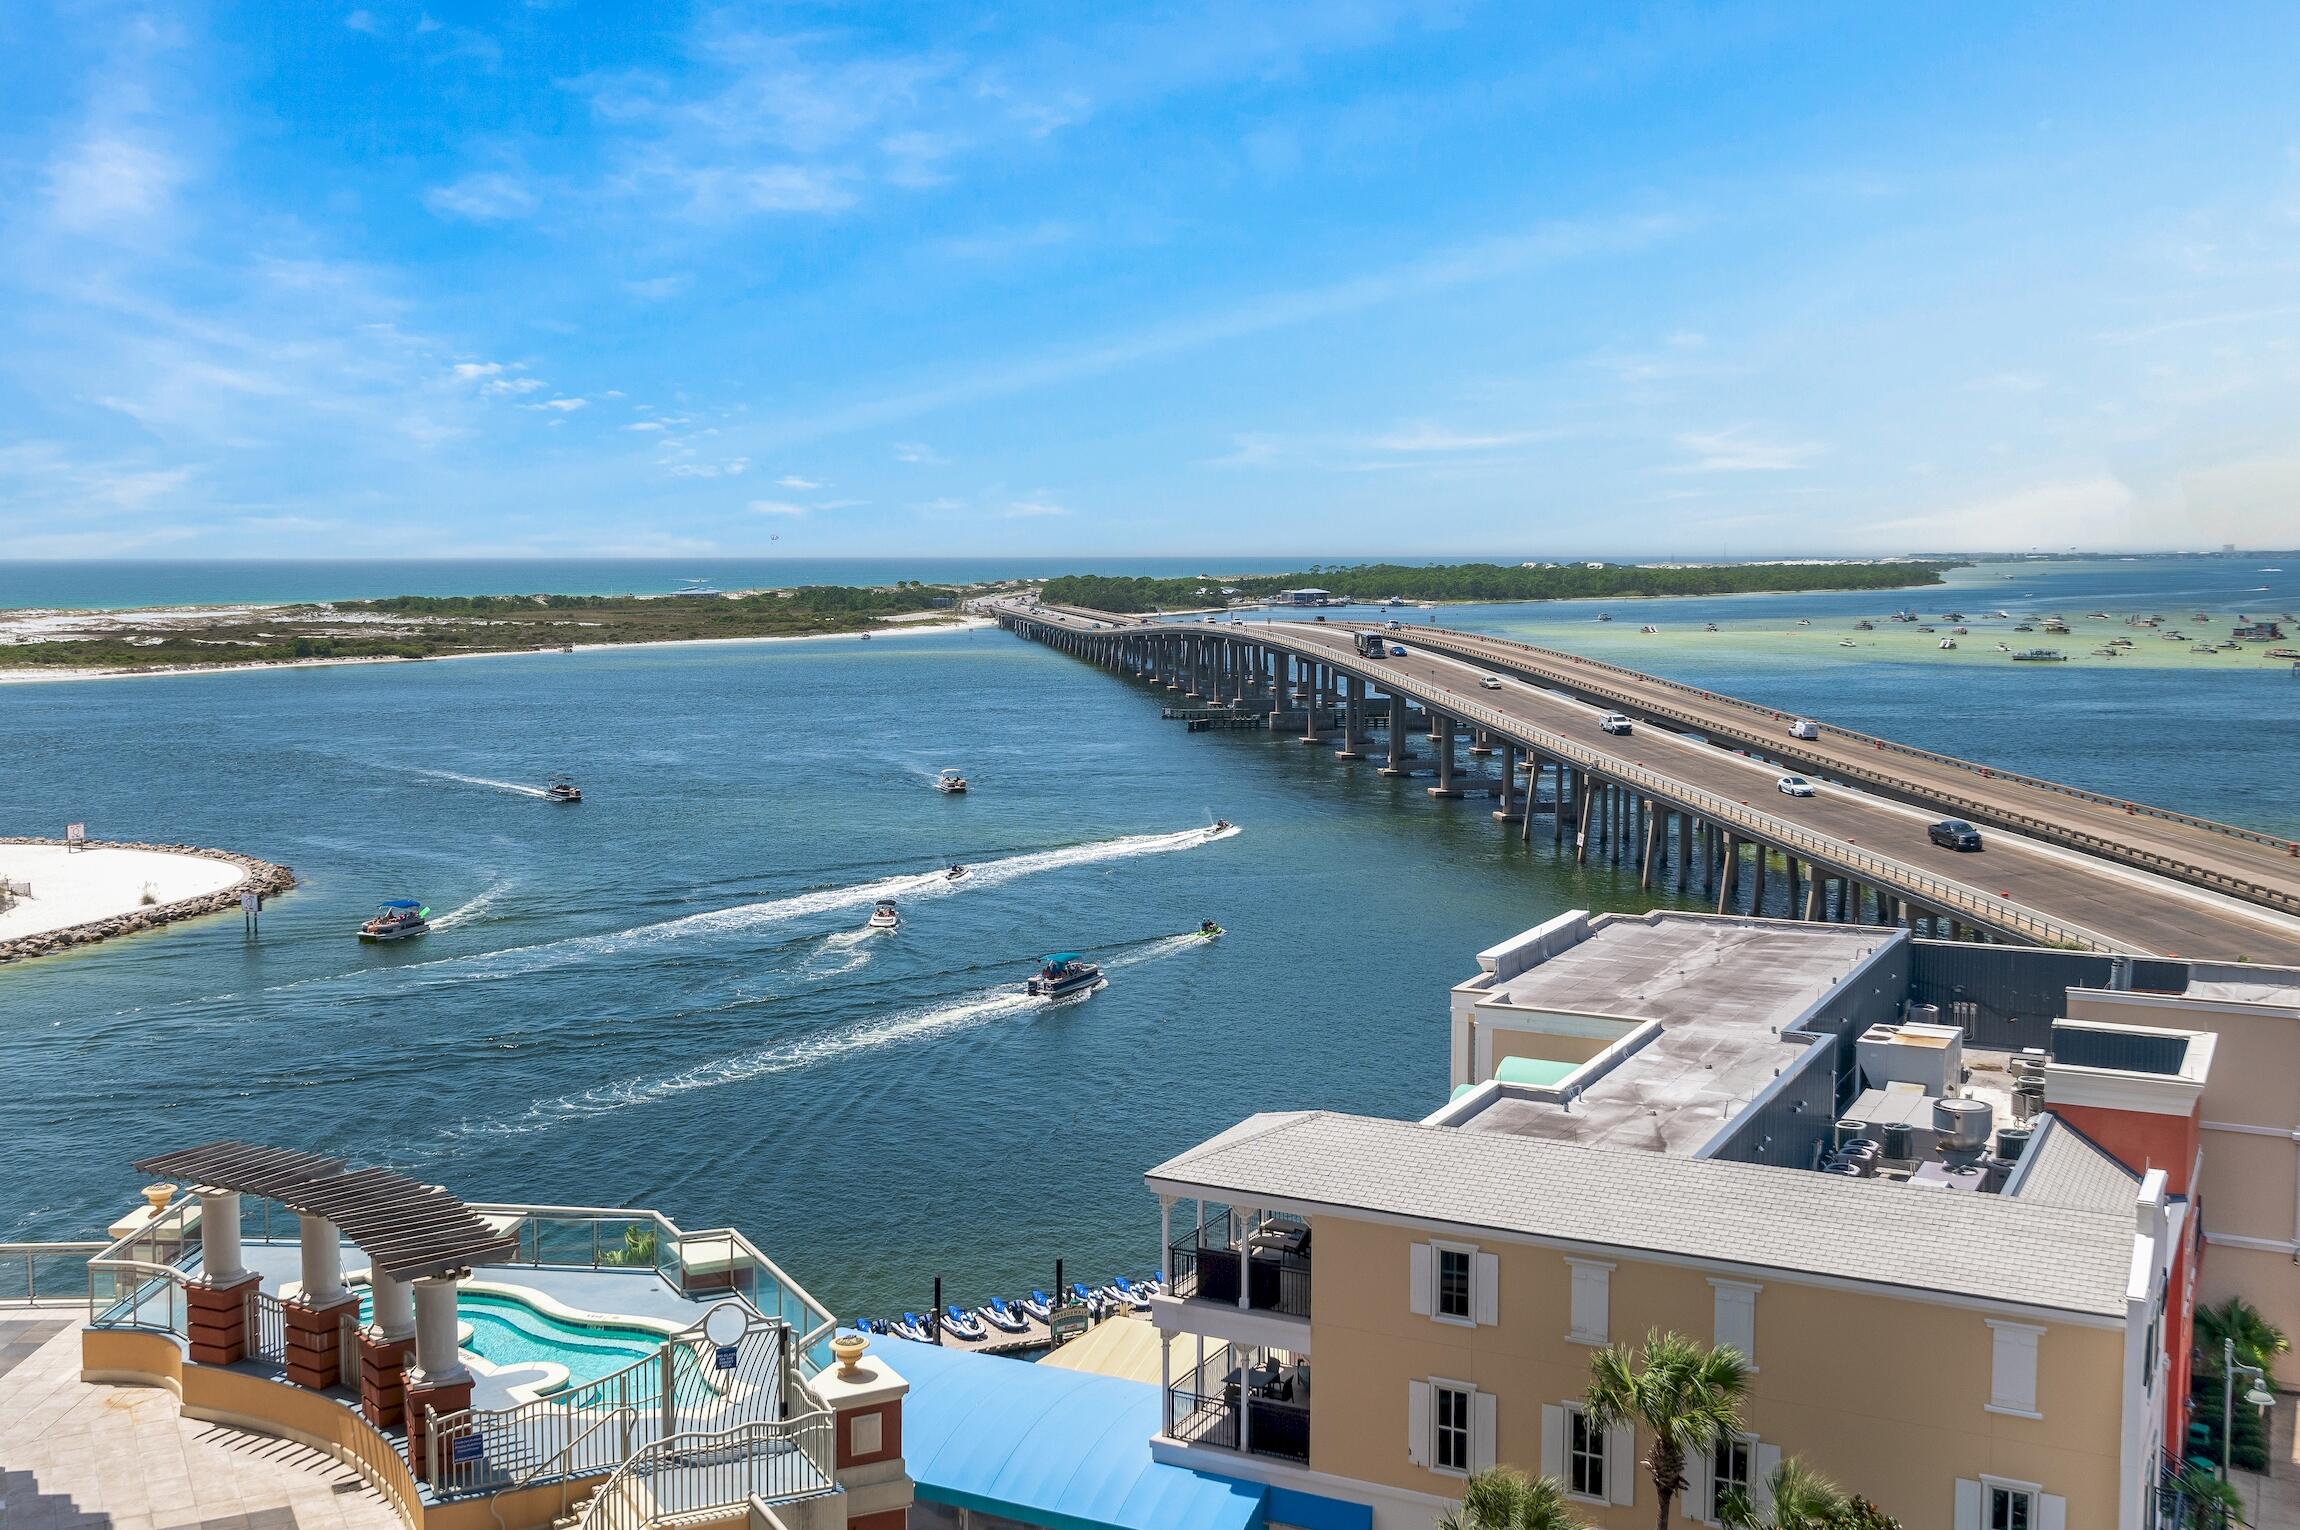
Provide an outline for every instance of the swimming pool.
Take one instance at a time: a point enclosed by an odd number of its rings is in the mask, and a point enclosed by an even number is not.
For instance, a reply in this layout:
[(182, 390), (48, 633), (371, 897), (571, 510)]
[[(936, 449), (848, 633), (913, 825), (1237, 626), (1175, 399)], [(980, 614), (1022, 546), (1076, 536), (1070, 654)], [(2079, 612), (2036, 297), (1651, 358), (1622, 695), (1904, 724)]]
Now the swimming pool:
[[(665, 1336), (654, 1330), (623, 1324), (572, 1321), (555, 1317), (510, 1294), (467, 1290), (458, 1295), (458, 1317), (472, 1328), (465, 1348), (496, 1367), (549, 1362), (566, 1367), (570, 1387), (614, 1373), (657, 1352)], [(369, 1294), (363, 1288), (359, 1304), (363, 1321), (371, 1315)]]

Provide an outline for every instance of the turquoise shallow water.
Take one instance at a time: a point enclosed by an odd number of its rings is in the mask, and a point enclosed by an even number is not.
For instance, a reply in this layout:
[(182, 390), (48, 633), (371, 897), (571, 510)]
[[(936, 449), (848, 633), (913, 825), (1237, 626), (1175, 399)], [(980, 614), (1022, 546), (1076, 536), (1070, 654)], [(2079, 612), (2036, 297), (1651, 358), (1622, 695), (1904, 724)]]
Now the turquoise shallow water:
[[(1133, 685), (994, 630), (873, 640), (683, 648), (0, 688), (9, 831), (38, 831), (83, 818), (98, 835), (226, 844), (295, 865), (305, 884), (270, 907), (255, 945), (227, 918), (0, 971), (0, 1237), (85, 1235), (135, 1197), (134, 1156), (227, 1134), (331, 1151), (428, 1175), (474, 1198), (658, 1206), (691, 1227), (736, 1223), (840, 1313), (924, 1309), (936, 1273), (966, 1302), (1049, 1284), (1057, 1255), (1090, 1281), (1154, 1265), (1157, 1216), (1142, 1170), (1252, 1110), (1309, 1107), (1419, 1115), (1443, 1101), (1445, 988), (1472, 969), (1474, 951), (1566, 906), (1635, 907), (1635, 879), (1503, 837), (1478, 799), (1448, 803), (1292, 742), (1251, 734), (1186, 735)], [(1802, 667), (1724, 647), (1670, 656), (1681, 677), (1921, 742), (2286, 831), (2300, 827), (2289, 766), (2300, 743), (2300, 684), (2275, 675), (1936, 673), (1881, 661)], [(1110, 969), (1111, 985), (1087, 1002), (1048, 1009), (1019, 994), (1038, 954), (1083, 949)], [(419, 896), (440, 916), (424, 940), (363, 948), (350, 933), (379, 897)], [(1542, 636), (1588, 624), (1552, 607), (1442, 613)], [(567, 769), (588, 801), (560, 809), (516, 790)], [(1892, 609), (1875, 596), (1791, 598), (1770, 613)], [(882, 889), (903, 903), (899, 934), (860, 933)], [(977, 789), (955, 800), (928, 788), (938, 766), (963, 765)], [(1216, 943), (1172, 939), (1212, 916), (1231, 932)], [(957, 859), (977, 873), (955, 886), (930, 875)], [(1197, 832), (1219, 814), (1241, 827), (1222, 840)]]

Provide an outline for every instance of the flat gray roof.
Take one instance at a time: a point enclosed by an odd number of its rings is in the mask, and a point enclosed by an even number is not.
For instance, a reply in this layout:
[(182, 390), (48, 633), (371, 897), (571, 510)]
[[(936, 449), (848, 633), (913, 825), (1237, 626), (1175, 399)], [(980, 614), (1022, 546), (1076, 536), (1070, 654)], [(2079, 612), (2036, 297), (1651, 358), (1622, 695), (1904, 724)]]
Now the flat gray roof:
[(2132, 1215), (1993, 1196), (1931, 1194), (1887, 1181), (1559, 1142), (1325, 1112), (1260, 1114), (1149, 1171), (1153, 1190), (1244, 1204), (1387, 1215), (1593, 1247), (1697, 1259), (2082, 1315), (2121, 1318), (2134, 1234)]
[(1897, 932), (1813, 923), (1747, 922), (1711, 917), (1666, 914), (1647, 918), (1613, 918), (1594, 924), (1585, 939), (1514, 976), (1493, 980), (1484, 998), (1503, 996), (1513, 1006), (1680, 1022), (1783, 1023), (1799, 1015)]
[(1494, 981), (1482, 1001), (1506, 994), (1506, 1006), (1659, 1020), (1662, 1032), (1597, 1079), (1566, 1107), (1513, 1091), (1458, 1124), (1460, 1129), (1680, 1154), (1698, 1151), (1728, 1119), (1806, 1051), (1810, 1038), (1783, 1040), (1779, 1035), (1892, 937), (1892, 932), (1816, 924), (1742, 923), (1728, 919), (1666, 915), (1598, 923), (1584, 940), (1514, 976)]
[(2183, 991), (2182, 998), (2250, 1003), (2287, 1007), (2300, 1006), (2300, 983), (2268, 981), (2192, 980)]

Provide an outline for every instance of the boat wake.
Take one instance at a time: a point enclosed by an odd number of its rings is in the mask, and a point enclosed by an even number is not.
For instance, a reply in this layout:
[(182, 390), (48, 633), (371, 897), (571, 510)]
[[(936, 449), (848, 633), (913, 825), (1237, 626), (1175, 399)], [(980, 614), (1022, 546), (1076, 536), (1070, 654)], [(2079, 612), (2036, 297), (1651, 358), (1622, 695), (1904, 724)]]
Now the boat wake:
[(879, 928), (865, 928), (835, 932), (824, 937), (802, 966), (802, 975), (809, 983), (849, 974), (867, 964), (871, 958), (873, 940), (884, 932)]
[(545, 789), (522, 784), (472, 776), (452, 772), (410, 767), (405, 773), (478, 786), (538, 798), (546, 797)]
[(628, 953), (661, 942), (762, 929), (821, 914), (866, 907), (883, 898), (908, 899), (942, 896), (998, 886), (1047, 872), (1190, 849), (1234, 837), (1241, 831), (1233, 825), (1154, 835), (1137, 835), (1006, 857), (970, 865), (965, 876), (953, 880), (942, 870), (888, 877), (683, 916), (628, 929), (400, 966), (395, 971), (399, 977), (428, 968), (476, 969), (488, 977), (518, 975), (595, 957)]
[[(817, 1067), (863, 1053), (976, 1027), (988, 1022), (1061, 1007), (1073, 1001), (1026, 994), (1010, 985), (978, 992), (943, 1004), (903, 1011), (887, 1017), (719, 1059), (652, 1079), (629, 1080), (537, 1103), (515, 1118), (461, 1125), (448, 1134), (457, 1137), (521, 1135), (573, 1121), (664, 1101), (684, 1094)], [(1105, 973), (1157, 961), (1206, 944), (1196, 933), (1147, 940), (1100, 961)]]
[(514, 885), (509, 879), (502, 879), (493, 883), (469, 901), (445, 913), (429, 919), (430, 928), (435, 931), (475, 919), (493, 905), (499, 897)]

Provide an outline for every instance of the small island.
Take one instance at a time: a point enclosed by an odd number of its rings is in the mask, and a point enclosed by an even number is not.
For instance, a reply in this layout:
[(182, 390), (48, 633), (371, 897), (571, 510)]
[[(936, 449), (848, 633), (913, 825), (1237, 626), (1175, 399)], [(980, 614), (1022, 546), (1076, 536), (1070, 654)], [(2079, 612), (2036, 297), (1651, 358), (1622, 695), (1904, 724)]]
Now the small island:
[(1298, 573), (1162, 578), (1069, 575), (1047, 580), (1040, 595), (1047, 602), (1125, 614), (1252, 603), (1311, 587), (1341, 602), (1426, 601), (1490, 603), (1598, 598), (1697, 597), (1731, 594), (1892, 589), (1938, 585), (1957, 561), (1854, 561), (1812, 560), (1747, 564), (1477, 563), (1417, 565), (1383, 563), (1313, 567)]
[(608, 645), (827, 636), (961, 624), (964, 591), (912, 581), (881, 587), (816, 586), (740, 592), (692, 591), (669, 595), (534, 594), (396, 597), (293, 605), (88, 612), (0, 612), (0, 677), (44, 672), (138, 674), (302, 664), (410, 661)]

